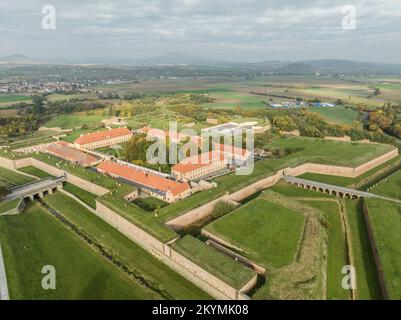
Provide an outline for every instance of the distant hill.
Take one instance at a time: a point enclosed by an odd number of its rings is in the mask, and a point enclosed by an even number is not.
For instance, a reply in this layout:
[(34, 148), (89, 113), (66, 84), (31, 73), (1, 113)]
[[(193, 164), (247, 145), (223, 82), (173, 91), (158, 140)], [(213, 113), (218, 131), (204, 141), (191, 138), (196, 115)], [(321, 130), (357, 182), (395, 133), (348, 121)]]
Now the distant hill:
[(45, 62), (43, 61), (38, 60), (22, 55), (9, 55), (0, 59), (0, 63), (7, 64), (27, 65), (36, 64), (42, 64)]
[(152, 65), (198, 65), (219, 66), (223, 66), (227, 64), (227, 62), (219, 60), (215, 60), (196, 56), (188, 55), (181, 52), (174, 52), (154, 57), (143, 59), (135, 60), (135, 64)]

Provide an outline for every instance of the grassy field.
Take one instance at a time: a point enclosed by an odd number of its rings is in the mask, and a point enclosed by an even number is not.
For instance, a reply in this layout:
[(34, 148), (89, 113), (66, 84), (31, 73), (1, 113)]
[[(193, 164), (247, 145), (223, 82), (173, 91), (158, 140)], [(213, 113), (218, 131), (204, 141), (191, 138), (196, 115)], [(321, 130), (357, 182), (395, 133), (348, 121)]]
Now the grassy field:
[(358, 121), (361, 117), (358, 112), (352, 109), (348, 109), (343, 107), (338, 106), (333, 108), (315, 107), (307, 108), (311, 111), (317, 113), (321, 115), (329, 122), (339, 124), (346, 124), (350, 125), (354, 121)]
[(0, 108), (5, 106), (9, 106), (20, 102), (24, 102), (28, 103), (31, 102), (31, 98), (30, 96), (20, 95), (0, 95)]
[(0, 185), (8, 188), (13, 187), (35, 181), (35, 179), (29, 177), (18, 173), (18, 172), (13, 171), (0, 167)]
[(380, 184), (370, 190), (373, 193), (389, 197), (396, 199), (401, 199), (401, 171), (399, 171), (392, 175), (391, 177), (387, 178), (385, 182), (380, 183)]
[(154, 212), (152, 211), (158, 210), (168, 205), (169, 204), (165, 202), (156, 198), (150, 197), (146, 197), (148, 198), (139, 198), (134, 201), (133, 201), (136, 205), (145, 210), (149, 212)]
[(372, 253), (370, 246), (366, 227), (362, 211), (362, 201), (357, 201), (345, 200), (345, 204), (352, 237), (352, 247), (356, 272), (357, 292), (357, 299), (362, 300), (374, 300), (381, 299), (381, 295), (375, 266)]
[(27, 166), (29, 167), (25, 167), (18, 169), (18, 170), (23, 172), (37, 177), (41, 179), (47, 178), (50, 177), (54, 177), (48, 173), (41, 170), (37, 168), (32, 166)]
[(13, 199), (15, 200), (0, 202), (0, 214), (4, 213), (17, 207), (17, 206), (21, 200), (19, 199)]
[[(0, 237), (8, 280), (11, 299), (148, 299), (155, 298), (151, 291), (141, 286), (130, 279), (119, 270), (81, 241), (71, 232), (37, 205), (32, 205), (23, 215), (4, 217), (0, 218)], [(41, 281), (44, 276), (41, 272), (42, 266), (51, 265), (56, 268), (56, 290), (42, 290)], [(73, 252), (74, 259), (70, 258)]]
[(84, 202), (94, 209), (96, 208), (96, 201), (97, 196), (72, 184), (67, 182), (66, 184), (65, 182), (63, 189), (68, 192), (76, 196), (76, 197)]
[(291, 263), (297, 250), (297, 246), (301, 233), (304, 221), (304, 217), (300, 214), (289, 209), (262, 199), (256, 199), (206, 226), (204, 229), (219, 237), (233, 245), (237, 249), (240, 254), (245, 256), (253, 261), (266, 267), (270, 267), (279, 268)]
[(237, 289), (240, 289), (254, 277), (256, 273), (250, 269), (228, 257), (215, 249), (207, 245), (201, 241), (191, 236), (188, 235), (180, 239), (173, 244), (173, 248), (181, 254), (225, 282)]
[(82, 126), (82, 125), (99, 124), (102, 120), (107, 118), (107, 116), (101, 115), (88, 115), (79, 113), (77, 114), (60, 115), (46, 123), (44, 126), (50, 128), (55, 127), (59, 127), (63, 129), (69, 129)]
[(315, 208), (320, 210), (326, 214), (329, 223), (329, 227), (327, 231), (328, 237), (327, 278), (327, 299), (332, 300), (339, 300), (350, 299), (350, 291), (342, 289), (342, 280), (344, 276), (342, 273), (342, 268), (347, 265), (348, 265), (346, 257), (346, 242), (344, 229), (342, 226), (338, 204), (333, 201), (320, 201), (301, 201)]
[(368, 208), (369, 218), (377, 248), (378, 253), (382, 266), (385, 280), (389, 296), (392, 299), (401, 299), (401, 249), (400, 245), (401, 225), (400, 221), (401, 205), (396, 203), (391, 202), (378, 199), (365, 199)]
[(65, 216), (69, 220), (94, 238), (118, 258), (134, 270), (136, 275), (155, 284), (159, 291), (164, 293), (174, 299), (210, 299), (210, 297), (200, 289), (158, 260), (101, 219), (87, 210), (70, 198), (60, 193), (55, 193), (52, 195), (46, 196), (45, 201)]

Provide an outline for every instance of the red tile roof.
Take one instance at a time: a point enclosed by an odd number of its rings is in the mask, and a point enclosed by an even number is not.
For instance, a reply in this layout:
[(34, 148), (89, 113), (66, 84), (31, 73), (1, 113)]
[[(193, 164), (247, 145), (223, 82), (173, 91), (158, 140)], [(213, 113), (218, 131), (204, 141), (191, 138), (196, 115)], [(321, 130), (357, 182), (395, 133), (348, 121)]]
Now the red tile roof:
[(210, 165), (211, 163), (224, 160), (224, 154), (218, 151), (212, 151), (206, 153), (186, 158), (179, 163), (175, 165), (172, 167), (172, 171), (175, 171), (181, 173), (186, 173)]
[(106, 140), (112, 138), (129, 135), (132, 135), (132, 131), (126, 128), (115, 128), (117, 129), (112, 129), (107, 131), (103, 131), (92, 133), (87, 134), (82, 136), (76, 140), (75, 139), (75, 143), (82, 145), (99, 141)]
[(46, 151), (51, 153), (60, 158), (70, 161), (77, 162), (84, 166), (93, 164), (99, 160), (93, 156), (80, 151), (75, 149), (68, 146), (68, 143), (61, 141), (57, 141), (59, 142), (52, 143), (47, 146)]
[(123, 165), (110, 161), (107, 161), (100, 164), (97, 168), (100, 171), (115, 175), (148, 187), (154, 189), (159, 190), (165, 192), (171, 191), (174, 196), (181, 194), (181, 193), (190, 189), (189, 183), (181, 183), (150, 173), (146, 173), (146, 168), (141, 170)]

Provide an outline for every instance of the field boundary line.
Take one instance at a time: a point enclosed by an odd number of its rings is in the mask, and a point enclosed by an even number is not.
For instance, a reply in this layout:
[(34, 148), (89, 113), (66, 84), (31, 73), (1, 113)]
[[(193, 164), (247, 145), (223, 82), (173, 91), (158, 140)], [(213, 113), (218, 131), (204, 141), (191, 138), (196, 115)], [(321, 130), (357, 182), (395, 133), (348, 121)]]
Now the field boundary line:
[(4, 262), (1, 247), (1, 243), (0, 245), (0, 300), (9, 300), (9, 294), (8, 290), (7, 279), (6, 275)]

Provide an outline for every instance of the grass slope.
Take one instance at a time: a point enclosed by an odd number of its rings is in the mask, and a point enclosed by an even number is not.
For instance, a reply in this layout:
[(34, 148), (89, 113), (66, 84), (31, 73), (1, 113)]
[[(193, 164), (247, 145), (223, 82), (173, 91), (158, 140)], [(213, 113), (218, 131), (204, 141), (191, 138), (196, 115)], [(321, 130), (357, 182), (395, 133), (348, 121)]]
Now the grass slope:
[(63, 214), (69, 220), (84, 230), (112, 252), (132, 268), (138, 271), (139, 274), (159, 285), (159, 289), (165, 291), (175, 299), (210, 299), (210, 297), (200, 289), (148, 253), (143, 249), (98, 217), (67, 196), (60, 193), (55, 193), (52, 195), (46, 196), (45, 201), (51, 206)]
[[(0, 218), (0, 236), (8, 279), (10, 294), (12, 299), (149, 299), (154, 297), (150, 292), (134, 282), (81, 241), (71, 232), (65, 228), (56, 220), (37, 206), (33, 205), (22, 215)], [(57, 277), (56, 290), (42, 290), (41, 281), (44, 276), (41, 271), (44, 265), (51, 265), (55, 267)]]

